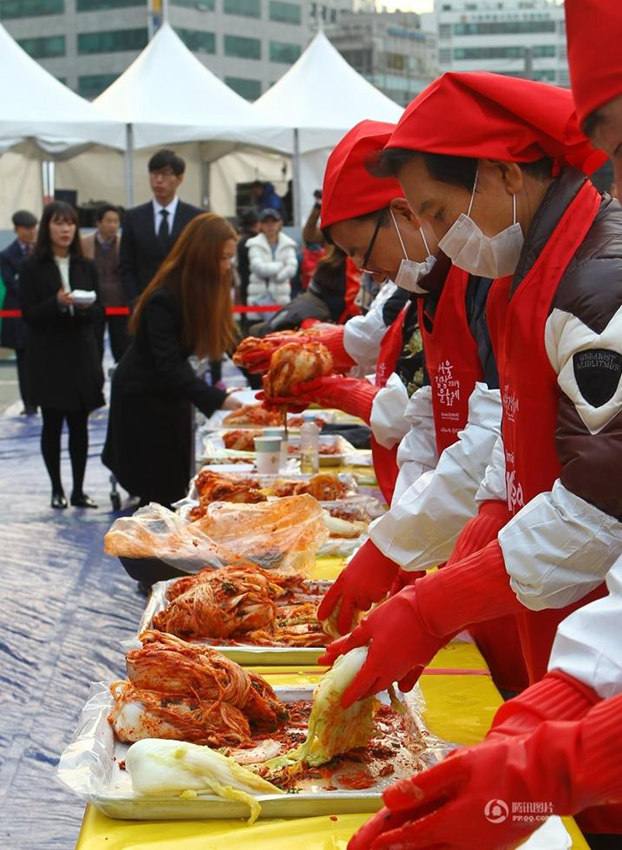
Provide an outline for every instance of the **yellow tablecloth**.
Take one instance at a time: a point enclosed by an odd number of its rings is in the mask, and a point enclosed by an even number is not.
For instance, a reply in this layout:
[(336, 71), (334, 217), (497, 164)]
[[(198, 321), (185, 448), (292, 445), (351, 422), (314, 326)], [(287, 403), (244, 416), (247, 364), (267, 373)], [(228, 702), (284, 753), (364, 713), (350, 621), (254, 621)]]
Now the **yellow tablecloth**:
[[(181, 850), (272, 850), (345, 850), (349, 838), (358, 827), (368, 819), (368, 815), (346, 815), (288, 820), (260, 820), (249, 828), (244, 821), (169, 821), (163, 822), (131, 821), (114, 821), (88, 805), (76, 850)], [(444, 738), (459, 744), (471, 744), (481, 740), (500, 701), (480, 655), (472, 644), (454, 643), (441, 651), (421, 679), (421, 686), (427, 703), (426, 722), (431, 731)], [(273, 685), (293, 685), (314, 683), (322, 672), (321, 668), (279, 668), (257, 667), (256, 671), (265, 675)], [(566, 819), (566, 825), (572, 837), (574, 850), (589, 850), (574, 822)]]

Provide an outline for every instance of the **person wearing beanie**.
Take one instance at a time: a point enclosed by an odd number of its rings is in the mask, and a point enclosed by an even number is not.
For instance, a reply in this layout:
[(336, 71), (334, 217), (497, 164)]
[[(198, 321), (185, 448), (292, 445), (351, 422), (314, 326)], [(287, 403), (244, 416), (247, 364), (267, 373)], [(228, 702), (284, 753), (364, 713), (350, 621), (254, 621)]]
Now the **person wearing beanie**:
[(573, 611), (604, 593), (603, 579), (622, 550), (622, 510), (620, 432), (622, 417), (622, 348), (618, 309), (622, 299), (622, 209), (607, 195), (601, 196), (586, 177), (605, 160), (580, 131), (570, 93), (552, 86), (485, 73), (446, 74), (428, 87), (406, 110), (376, 166), (376, 173), (397, 177), (412, 208), (435, 227), (440, 246), (463, 270), (495, 277), (486, 309), (500, 376), (503, 444), (496, 473), (506, 486), (505, 498), (511, 519), (487, 546), (406, 588), (375, 610), (351, 635), (332, 644), (319, 663), (328, 663), (356, 646), (371, 643), (367, 661), (343, 698), (346, 705), (395, 681), (409, 689), (440, 646), (465, 625), (512, 613), (518, 616), (523, 654), (532, 683), (543, 677), (558, 624)]

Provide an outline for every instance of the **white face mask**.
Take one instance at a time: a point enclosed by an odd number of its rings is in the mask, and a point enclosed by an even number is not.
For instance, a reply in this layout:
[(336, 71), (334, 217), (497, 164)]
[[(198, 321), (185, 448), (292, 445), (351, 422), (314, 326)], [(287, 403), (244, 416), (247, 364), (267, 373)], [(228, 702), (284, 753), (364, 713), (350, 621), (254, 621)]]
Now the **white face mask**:
[(524, 239), (520, 224), (516, 220), (516, 195), (513, 195), (513, 224), (492, 237), (486, 236), (470, 217), (477, 181), (477, 172), (467, 214), (462, 213), (439, 242), (439, 247), (452, 261), (459, 268), (471, 274), (494, 279), (510, 275), (515, 272), (523, 245)]
[(420, 227), (420, 232), (425, 248), (428, 253), (427, 259), (423, 262), (418, 262), (408, 259), (406, 249), (392, 209), (390, 207), (390, 212), (394, 225), (405, 259), (401, 261), (399, 269), (394, 281), (396, 285), (410, 292), (418, 294), (427, 294), (427, 290), (422, 288), (417, 284), (420, 280), (429, 274), (436, 260), (436, 258), (430, 254), (423, 229)]

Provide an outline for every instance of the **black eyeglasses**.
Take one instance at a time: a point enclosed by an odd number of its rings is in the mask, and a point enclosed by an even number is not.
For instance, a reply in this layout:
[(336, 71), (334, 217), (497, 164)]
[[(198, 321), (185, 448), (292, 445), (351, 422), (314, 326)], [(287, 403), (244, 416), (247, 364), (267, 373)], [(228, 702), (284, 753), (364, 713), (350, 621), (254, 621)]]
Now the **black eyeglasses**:
[(379, 213), (374, 230), (366, 251), (364, 255), (360, 270), (372, 274), (375, 272), (367, 268), (370, 258), (372, 254), (377, 236), (385, 216), (386, 208), (383, 208)]

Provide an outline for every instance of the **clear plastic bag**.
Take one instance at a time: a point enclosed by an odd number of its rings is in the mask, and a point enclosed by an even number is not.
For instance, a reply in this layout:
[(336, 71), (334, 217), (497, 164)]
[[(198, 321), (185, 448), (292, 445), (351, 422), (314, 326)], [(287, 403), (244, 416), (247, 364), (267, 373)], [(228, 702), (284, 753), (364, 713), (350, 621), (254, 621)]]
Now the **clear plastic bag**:
[(282, 498), (255, 504), (243, 504), (216, 502), (208, 505), (206, 516), (189, 525), (198, 529), (218, 543), (233, 552), (249, 559), (265, 569), (275, 569), (308, 573), (315, 560), (316, 551), (327, 539), (328, 533), (323, 519), (321, 505), (310, 495), (301, 495)]
[(136, 511), (132, 517), (121, 517), (114, 522), (104, 538), (104, 549), (107, 555), (136, 559), (145, 558), (156, 558), (179, 569), (195, 572), (205, 567), (219, 568), (226, 564), (239, 563), (241, 558), (209, 538), (196, 524), (190, 524), (183, 518), (157, 503), (152, 503)]

